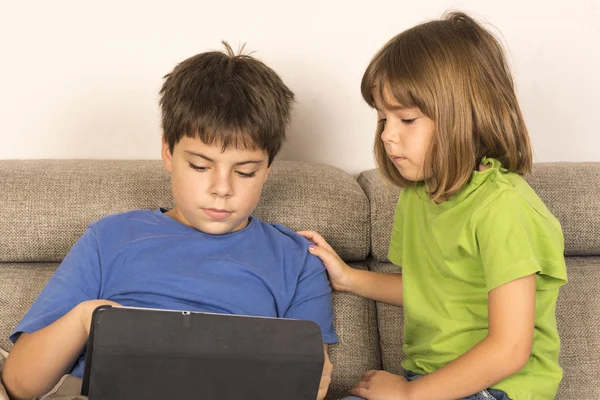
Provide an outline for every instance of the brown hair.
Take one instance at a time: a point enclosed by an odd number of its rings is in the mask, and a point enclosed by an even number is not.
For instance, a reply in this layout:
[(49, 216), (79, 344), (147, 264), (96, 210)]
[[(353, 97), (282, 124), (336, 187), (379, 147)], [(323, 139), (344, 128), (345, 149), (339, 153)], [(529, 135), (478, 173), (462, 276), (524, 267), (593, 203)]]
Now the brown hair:
[[(513, 82), (503, 49), (495, 37), (469, 16), (461, 12), (450, 12), (441, 19), (423, 23), (401, 33), (389, 41), (373, 58), (363, 76), (361, 86), (362, 96), (371, 107), (375, 107), (375, 89), (383, 100), (384, 91), (402, 106), (409, 108), (416, 107), (435, 123), (434, 135), (423, 166), (429, 194), (432, 199), (446, 199), (457, 193), (469, 180), (473, 170), (484, 157), (497, 158), (508, 171), (524, 174), (531, 170), (532, 156), (528, 134), (515, 93)], [(384, 177), (397, 186), (403, 187), (414, 183), (403, 178), (387, 155), (381, 137), (384, 124), (378, 124), (374, 145), (375, 160)]]
[(176, 66), (172, 72), (166, 75), (160, 94), (160, 104), (162, 111), (162, 126), (164, 139), (172, 153), (175, 146), (183, 136), (200, 138), (204, 143), (220, 145), (223, 151), (232, 146), (236, 148), (259, 149), (267, 152), (270, 164), (283, 145), (286, 129), (290, 121), (294, 94), (283, 82), (277, 73), (260, 61), (248, 55), (241, 54), (244, 48), (236, 55), (228, 43), (223, 42), (226, 52), (209, 52), (201, 53), (187, 59)]

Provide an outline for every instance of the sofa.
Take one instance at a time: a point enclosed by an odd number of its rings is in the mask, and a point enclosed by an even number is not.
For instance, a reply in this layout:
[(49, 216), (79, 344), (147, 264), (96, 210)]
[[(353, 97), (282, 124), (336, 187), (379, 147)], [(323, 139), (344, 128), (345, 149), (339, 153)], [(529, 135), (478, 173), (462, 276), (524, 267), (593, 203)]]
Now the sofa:
[[(9, 334), (34, 300), (70, 248), (91, 222), (105, 215), (133, 209), (152, 209), (172, 206), (170, 179), (159, 160), (0, 160), (0, 342), (0, 348), (10, 350)], [(600, 163), (550, 163), (536, 165), (527, 180), (563, 225), (569, 282), (561, 290), (557, 306), (558, 325), (562, 341), (561, 362), (565, 374), (556, 399), (600, 400)], [(400, 191), (385, 182), (376, 170), (364, 171), (357, 178), (332, 166), (291, 161), (276, 161), (255, 214), (263, 220), (284, 224), (295, 230), (306, 229), (319, 231), (353, 268), (399, 273), (401, 269), (388, 262), (387, 253), (395, 206)], [(328, 398), (341, 398), (359, 380), (363, 372), (370, 369), (382, 369), (401, 374), (403, 328), (401, 308), (375, 302), (347, 293), (337, 293), (333, 293), (334, 323), (341, 342), (329, 348), (334, 370)]]

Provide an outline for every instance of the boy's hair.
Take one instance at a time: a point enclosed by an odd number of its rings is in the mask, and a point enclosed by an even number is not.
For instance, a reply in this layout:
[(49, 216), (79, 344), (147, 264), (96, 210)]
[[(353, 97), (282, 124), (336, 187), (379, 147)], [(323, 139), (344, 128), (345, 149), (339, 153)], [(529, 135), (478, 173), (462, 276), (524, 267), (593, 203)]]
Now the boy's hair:
[[(374, 96), (384, 99), (384, 92), (403, 107), (418, 107), (424, 114), (435, 122), (435, 132), (425, 160), (424, 173), (429, 178), (426, 182), (431, 199), (447, 199), (460, 190), (468, 181), (474, 169), (484, 157), (497, 158), (508, 171), (524, 174), (531, 170), (532, 156), (528, 134), (515, 93), (513, 81), (502, 47), (494, 36), (466, 14), (459, 12), (450, 12), (441, 19), (423, 23), (401, 33), (389, 41), (374, 57), (363, 76), (361, 86), (363, 98), (371, 107), (375, 107)], [(378, 124), (374, 147), (375, 159), (383, 175), (394, 184), (403, 187), (414, 183), (403, 178), (387, 156), (381, 137), (384, 125)]]
[(285, 133), (290, 120), (294, 94), (283, 82), (277, 73), (260, 61), (248, 55), (242, 54), (243, 49), (236, 55), (228, 43), (223, 42), (226, 52), (206, 52), (195, 55), (178, 64), (171, 73), (167, 74), (160, 93), (160, 104), (162, 111), (162, 126), (164, 138), (171, 152), (182, 137), (200, 138), (207, 145), (221, 145), (223, 151), (230, 147), (245, 149), (262, 149), (268, 154), (269, 166), (285, 142)]

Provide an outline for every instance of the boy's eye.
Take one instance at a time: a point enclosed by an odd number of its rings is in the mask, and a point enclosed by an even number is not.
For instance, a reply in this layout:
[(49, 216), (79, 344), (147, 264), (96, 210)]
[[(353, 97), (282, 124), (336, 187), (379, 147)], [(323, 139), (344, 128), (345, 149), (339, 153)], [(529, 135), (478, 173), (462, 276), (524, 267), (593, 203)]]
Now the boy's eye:
[(413, 123), (416, 119), (417, 118), (412, 118), (414, 119), (402, 119), (402, 122), (405, 124), (409, 125)]
[(387, 121), (387, 119), (385, 118), (378, 120), (378, 124), (384, 124), (384, 126)]
[(237, 174), (241, 177), (246, 178), (250, 178), (255, 176), (257, 172), (245, 173), (238, 171), (236, 171)]
[(190, 168), (191, 168), (198, 171), (205, 171), (208, 169), (205, 167), (203, 167), (195, 165), (189, 162), (188, 163)]

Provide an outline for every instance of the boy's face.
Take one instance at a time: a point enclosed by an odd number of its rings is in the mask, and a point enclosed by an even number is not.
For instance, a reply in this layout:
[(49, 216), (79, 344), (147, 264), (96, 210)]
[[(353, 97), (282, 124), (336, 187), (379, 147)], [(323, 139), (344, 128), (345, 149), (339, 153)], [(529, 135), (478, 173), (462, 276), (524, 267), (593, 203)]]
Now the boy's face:
[(184, 136), (174, 147), (172, 154), (163, 139), (162, 156), (165, 168), (171, 174), (173, 195), (176, 207), (166, 214), (186, 225), (208, 234), (223, 234), (243, 229), (248, 223), (248, 219), (258, 203), (263, 186), (271, 170), (268, 166), (268, 154), (262, 150), (246, 150), (230, 148), (222, 152), (220, 145), (207, 145), (199, 139)]

